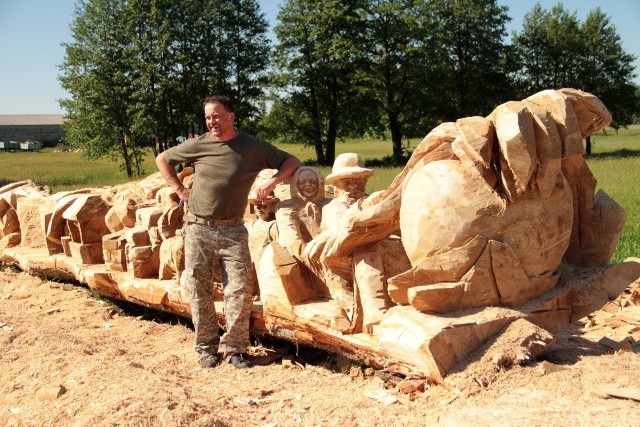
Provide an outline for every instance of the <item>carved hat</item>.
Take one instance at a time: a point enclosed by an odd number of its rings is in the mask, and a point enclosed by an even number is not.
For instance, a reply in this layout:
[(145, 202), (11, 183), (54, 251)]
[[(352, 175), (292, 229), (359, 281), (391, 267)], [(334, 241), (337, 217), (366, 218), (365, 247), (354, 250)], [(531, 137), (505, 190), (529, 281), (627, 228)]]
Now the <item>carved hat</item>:
[(367, 178), (375, 172), (371, 169), (364, 167), (364, 163), (361, 157), (356, 153), (344, 153), (337, 156), (332, 167), (332, 173), (326, 177), (326, 181), (332, 183), (340, 179), (349, 178)]
[(255, 192), (253, 192), (249, 194), (248, 198), (248, 202), (254, 204), (265, 204), (276, 203), (281, 202), (279, 198), (275, 196), (273, 192), (267, 196), (267, 197), (264, 201), (260, 200)]

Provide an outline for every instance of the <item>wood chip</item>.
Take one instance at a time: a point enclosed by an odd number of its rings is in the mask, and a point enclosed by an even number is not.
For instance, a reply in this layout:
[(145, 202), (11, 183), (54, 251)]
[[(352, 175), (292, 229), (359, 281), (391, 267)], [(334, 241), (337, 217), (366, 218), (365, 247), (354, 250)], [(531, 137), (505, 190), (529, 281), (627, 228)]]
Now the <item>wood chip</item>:
[(364, 372), (358, 367), (353, 366), (355, 367), (351, 367), (349, 375), (352, 381), (356, 383), (362, 383), (364, 380)]
[(552, 363), (547, 361), (543, 361), (540, 368), (542, 372), (543, 375), (549, 374), (566, 370), (567, 368)]
[(440, 416), (438, 415), (427, 415), (424, 419), (423, 421), (426, 426), (436, 425), (440, 423)]
[(638, 401), (640, 401), (640, 388), (634, 387), (619, 387), (612, 385), (602, 387), (599, 391), (603, 397), (613, 397)]
[(597, 342), (616, 351), (620, 350), (624, 350), (631, 351), (633, 343), (631, 338), (628, 337), (620, 341), (619, 342), (607, 337), (603, 337)]
[(617, 313), (620, 307), (619, 304), (614, 301), (605, 304), (600, 311), (608, 313)]
[(616, 318), (617, 318), (630, 324), (640, 324), (640, 306), (634, 306), (632, 307), (628, 307), (623, 310), (619, 313), (616, 314)]
[(363, 394), (364, 396), (378, 401), (382, 403), (387, 406), (398, 402), (398, 399), (394, 396), (390, 395), (389, 393), (384, 390), (375, 390), (373, 391), (365, 391)]
[(397, 387), (398, 391), (404, 394), (409, 394), (416, 391), (417, 389), (415, 385), (410, 381), (402, 381), (397, 384)]
[(44, 401), (52, 401), (56, 399), (62, 395), (66, 392), (66, 388), (62, 385), (57, 385), (55, 386), (46, 386), (41, 388), (36, 392), (36, 396), (39, 400)]

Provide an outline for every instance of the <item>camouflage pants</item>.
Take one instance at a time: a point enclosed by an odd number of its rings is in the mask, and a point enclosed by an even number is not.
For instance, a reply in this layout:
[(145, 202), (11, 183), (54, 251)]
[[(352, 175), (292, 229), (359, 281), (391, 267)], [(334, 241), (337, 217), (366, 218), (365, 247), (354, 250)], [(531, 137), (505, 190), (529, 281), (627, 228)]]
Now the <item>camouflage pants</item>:
[[(216, 354), (221, 345), (225, 357), (244, 352), (249, 344), (249, 329), (252, 300), (252, 285), (248, 274), (250, 263), (248, 244), (248, 233), (244, 225), (213, 227), (190, 223), (186, 226), (185, 237), (185, 261), (186, 289), (190, 296), (191, 313), (196, 335), (196, 351), (200, 354)], [(214, 282), (213, 276), (216, 263), (220, 263), (224, 290), (224, 311), (226, 322), (226, 330), (221, 339), (213, 297)]]

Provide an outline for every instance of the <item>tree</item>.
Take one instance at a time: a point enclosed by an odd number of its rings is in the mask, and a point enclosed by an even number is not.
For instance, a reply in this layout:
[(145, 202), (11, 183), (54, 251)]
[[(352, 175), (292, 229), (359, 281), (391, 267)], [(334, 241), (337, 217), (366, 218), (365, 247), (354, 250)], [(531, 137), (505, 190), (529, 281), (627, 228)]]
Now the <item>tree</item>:
[(425, 2), (421, 13), (430, 17), (430, 23), (435, 33), (436, 43), (445, 49), (445, 56), (436, 56), (443, 61), (440, 65), (441, 84), (439, 102), (439, 108), (445, 114), (444, 120), (454, 120), (460, 117), (488, 114), (495, 106), (513, 95), (508, 73), (508, 49), (504, 42), (506, 35), (506, 24), (510, 19), (506, 13), (507, 7), (498, 5), (496, 0), (434, 0), (430, 2)]
[(61, 102), (68, 112), (67, 137), (70, 143), (85, 148), (87, 156), (93, 158), (109, 155), (122, 161), (128, 176), (144, 173), (140, 167), (144, 147), (150, 145), (161, 149), (190, 129), (204, 128), (201, 102), (205, 97), (215, 93), (225, 94), (238, 100), (236, 115), (242, 125), (251, 126), (260, 111), (258, 101), (262, 94), (262, 80), (269, 55), (269, 43), (266, 37), (267, 24), (255, 0), (229, 0), (217, 2), (153, 0), (81, 0), (76, 8), (73, 26), (74, 42), (67, 44), (60, 80), (72, 97)]
[(266, 84), (265, 72), (270, 62), (271, 49), (266, 34), (268, 30), (268, 23), (264, 15), (260, 14), (257, 0), (241, 0), (239, 1), (227, 2), (228, 13), (223, 13), (222, 19), (227, 29), (225, 39), (223, 44), (229, 54), (229, 63), (232, 86), (231, 92), (236, 100), (236, 115), (239, 126), (245, 127), (254, 125), (263, 112), (259, 106), (264, 96), (263, 88)]
[[(269, 58), (269, 42), (266, 37), (267, 23), (260, 11), (256, 0), (212, 2), (154, 0), (151, 7), (137, 7), (141, 10), (137, 22), (137, 36), (134, 42), (142, 69), (139, 94), (146, 102), (138, 102), (141, 123), (140, 132), (154, 130), (154, 137), (161, 141), (167, 139), (171, 140), (190, 127), (193, 132), (196, 122), (203, 129), (201, 100), (214, 93), (225, 94), (235, 100), (237, 123), (239, 127), (251, 127), (261, 111), (258, 104), (262, 96), (263, 77)], [(148, 0), (131, 0), (132, 3), (149, 3)]]
[(556, 5), (549, 11), (545, 11), (538, 3), (530, 12), (525, 15), (522, 33), (515, 33), (513, 39), (514, 44), (521, 66), (516, 78), (519, 83), (520, 95), (524, 97), (536, 92), (549, 88), (576, 87), (579, 79), (578, 74), (581, 62), (577, 53), (581, 51), (581, 40), (580, 25), (575, 12), (571, 14), (566, 11), (561, 4)]
[(64, 124), (67, 140), (70, 144), (84, 148), (84, 157), (96, 159), (107, 155), (116, 160), (121, 160), (128, 177), (132, 177), (134, 168), (140, 173), (141, 149), (131, 131), (134, 119), (127, 107), (133, 100), (133, 87), (134, 75), (130, 71), (133, 60), (130, 38), (127, 30), (131, 18), (125, 0), (95, 0), (77, 3), (72, 31), (75, 41), (66, 45), (66, 56), (61, 68), (63, 75), (59, 77), (63, 87), (72, 95), (71, 99), (61, 100), (61, 105), (66, 109), (68, 121)]
[(501, 102), (511, 94), (507, 71), (508, 48), (503, 43), (507, 18), (504, 8), (497, 6), (495, 0), (433, 0), (428, 2), (413, 0), (332, 1), (328, 2), (291, 0), (286, 2), (279, 16), (280, 24), (275, 28), (279, 41), (275, 51), (276, 68), (273, 80), (279, 94), (269, 115), (278, 115), (279, 119), (264, 121), (287, 133), (287, 139), (297, 139), (315, 147), (318, 163), (327, 164), (333, 160), (336, 137), (367, 132), (376, 134), (390, 132), (394, 157), (401, 160), (403, 153), (402, 137), (419, 135), (439, 122), (464, 116), (488, 113), (497, 102)]
[[(626, 126), (632, 122), (638, 99), (632, 81), (635, 76), (632, 63), (635, 58), (622, 50), (620, 38), (607, 16), (598, 7), (589, 13), (584, 23), (579, 22), (574, 11), (572, 15), (559, 4), (547, 12), (538, 4), (526, 15), (523, 31), (515, 34), (513, 39), (519, 62), (523, 66), (515, 78), (519, 81), (520, 97), (524, 97), (541, 90), (568, 87), (576, 88), (592, 93), (601, 99), (613, 115), (612, 127)], [(587, 137), (586, 148), (587, 155), (591, 153), (591, 140)]]
[(182, 112), (175, 105), (179, 95), (177, 85), (180, 80), (172, 55), (172, 15), (177, 11), (169, 8), (168, 2), (159, 0), (150, 4), (145, 1), (131, 0), (128, 5), (139, 12), (132, 15), (130, 32), (133, 36), (132, 41), (132, 49), (135, 62), (132, 66), (136, 77), (134, 82), (135, 102), (129, 106), (136, 118), (131, 128), (138, 139), (149, 141), (154, 148), (154, 154), (157, 154), (156, 145), (162, 149), (178, 135)]
[[(418, 2), (414, 0), (374, 0), (368, 2), (363, 12), (364, 19), (360, 50), (365, 55), (354, 83), (359, 85), (362, 98), (369, 101), (364, 108), (374, 110), (378, 109), (381, 113), (369, 115), (370, 120), (382, 121), (390, 134), (393, 148), (392, 155), (397, 161), (404, 157), (403, 137), (408, 133), (412, 135), (423, 130), (417, 129), (424, 120), (428, 100), (434, 99), (437, 86), (434, 69), (437, 69), (437, 46), (427, 30), (430, 27), (422, 22)], [(375, 123), (369, 123), (369, 128), (379, 129)]]
[(582, 62), (579, 71), (579, 79), (585, 91), (593, 93), (599, 97), (611, 112), (613, 117), (612, 127), (626, 126), (632, 123), (638, 99), (635, 90), (635, 86), (632, 81), (635, 77), (633, 63), (635, 57), (624, 52), (622, 46), (620, 38), (616, 31), (615, 27), (611, 25), (609, 17), (602, 12), (599, 7), (590, 12), (581, 28), (582, 36), (584, 43), (584, 54), (581, 58)]
[(361, 22), (358, 14), (359, 2), (338, 0), (288, 0), (283, 5), (278, 16), (279, 24), (274, 28), (278, 41), (274, 55), (274, 71), (271, 82), (277, 93), (275, 103), (279, 105), (277, 111), (288, 125), (287, 131), (299, 141), (314, 147), (318, 164), (331, 165), (335, 157), (335, 142), (348, 116), (357, 113), (351, 102), (355, 94), (351, 79), (354, 75), (354, 60), (360, 55), (355, 49), (355, 41), (360, 35)]
[(635, 92), (636, 103), (634, 107), (633, 106), (634, 115), (633, 113), (632, 123), (635, 124), (640, 124), (640, 85), (635, 85), (634, 94)]

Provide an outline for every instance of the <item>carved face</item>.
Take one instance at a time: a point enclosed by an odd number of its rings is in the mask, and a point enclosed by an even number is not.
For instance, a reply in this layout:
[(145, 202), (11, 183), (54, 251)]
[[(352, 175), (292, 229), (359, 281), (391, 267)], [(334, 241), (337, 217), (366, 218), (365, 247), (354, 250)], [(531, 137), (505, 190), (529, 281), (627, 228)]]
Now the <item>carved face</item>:
[(254, 207), (254, 211), (257, 217), (265, 221), (269, 221), (274, 219), (276, 203), (269, 203), (261, 204), (263, 203), (258, 203), (253, 205)]
[(309, 170), (304, 170), (299, 174), (298, 179), (296, 184), (299, 194), (305, 199), (309, 200), (314, 199), (318, 192), (320, 183), (318, 178), (316, 174)]
[(340, 190), (348, 197), (353, 198), (360, 198), (364, 196), (365, 192), (366, 185), (368, 177), (363, 178), (345, 178), (335, 181), (334, 185)]

